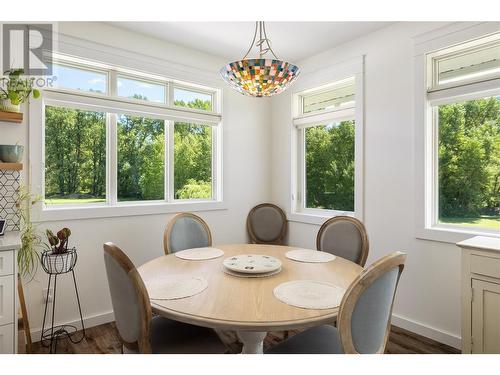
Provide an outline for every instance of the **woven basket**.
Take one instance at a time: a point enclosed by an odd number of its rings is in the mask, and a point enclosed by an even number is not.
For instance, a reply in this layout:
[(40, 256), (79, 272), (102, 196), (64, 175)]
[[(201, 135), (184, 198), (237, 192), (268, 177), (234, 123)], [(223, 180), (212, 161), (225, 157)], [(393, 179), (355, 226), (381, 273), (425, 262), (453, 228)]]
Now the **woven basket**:
[(67, 250), (67, 252), (60, 254), (53, 254), (52, 251), (44, 251), (41, 256), (41, 260), (42, 266), (46, 273), (51, 274), (61, 274), (66, 273), (72, 271), (76, 264), (77, 260), (77, 253), (76, 248), (72, 248)]

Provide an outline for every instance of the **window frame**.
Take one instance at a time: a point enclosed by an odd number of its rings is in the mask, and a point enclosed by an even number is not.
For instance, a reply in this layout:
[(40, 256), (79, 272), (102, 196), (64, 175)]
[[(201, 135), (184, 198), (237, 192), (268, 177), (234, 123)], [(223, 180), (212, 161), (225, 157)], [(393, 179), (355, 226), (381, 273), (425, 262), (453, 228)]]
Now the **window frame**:
[[(32, 184), (32, 191), (42, 196), (42, 202), (36, 205), (34, 221), (74, 219), (134, 215), (166, 213), (186, 210), (193, 211), (224, 209), (222, 193), (222, 109), (220, 105), (221, 89), (183, 82), (182, 86), (196, 92), (212, 93), (212, 111), (199, 110), (171, 105), (174, 85), (178, 85), (180, 81), (155, 76), (113, 66), (106, 66), (99, 63), (94, 67), (91, 62), (76, 58), (69, 58), (61, 62), (59, 57), (54, 63), (106, 73), (108, 81), (108, 93), (104, 94), (64, 88), (45, 88), (40, 99), (30, 103), (30, 118), (40, 118), (40, 123), (30, 120), (30, 155), (32, 167), (32, 181), (40, 181), (40, 185)], [(106, 113), (106, 202), (85, 204), (45, 205), (45, 106), (55, 106)], [(165, 169), (164, 200), (129, 201), (118, 202), (117, 191), (117, 154), (118, 150), (117, 129), (118, 116), (123, 114), (132, 116), (145, 117), (163, 120), (165, 125)], [(194, 199), (174, 200), (173, 179), (174, 122), (199, 123), (212, 126), (212, 197), (208, 199)], [(118, 75), (137, 80), (162, 84), (165, 88), (165, 103), (152, 102), (117, 96), (117, 79)]]
[(416, 98), (416, 177), (421, 185), (416, 190), (415, 208), (416, 214), (416, 226), (415, 230), (416, 238), (452, 243), (459, 242), (473, 235), (500, 237), (500, 233), (496, 233), (492, 229), (463, 226), (452, 224), (439, 223), (439, 177), (438, 173), (439, 163), (438, 153), (439, 139), (438, 106), (492, 96), (500, 94), (500, 77), (496, 74), (439, 85), (435, 74), (437, 62), (434, 60), (442, 56), (448, 57), (453, 55), (477, 50), (487, 43), (491, 43), (492, 38), (499, 40), (500, 35), (493, 25), (478, 24), (462, 30), (456, 30), (448, 35), (443, 29), (444, 36), (439, 36), (432, 40), (424, 40), (416, 43), (415, 72), (417, 93)]
[[(304, 222), (314, 224), (322, 224), (326, 218), (342, 215), (353, 216), (363, 221), (364, 211), (363, 173), (364, 163), (364, 96), (363, 92), (364, 82), (364, 56), (357, 58), (308, 77), (302, 81), (300, 85), (295, 85), (295, 90), (292, 94), (292, 117), (291, 121), (292, 133), (292, 156), (290, 217), (292, 221)], [(355, 120), (355, 146), (354, 211), (348, 211), (312, 208), (306, 208), (305, 203), (306, 190), (305, 153), (305, 128), (316, 126), (333, 121), (338, 122), (346, 120)], [(355, 89), (355, 104), (341, 108), (320, 110), (303, 114), (303, 99), (305, 95), (328, 91), (333, 87), (350, 79), (354, 79)]]

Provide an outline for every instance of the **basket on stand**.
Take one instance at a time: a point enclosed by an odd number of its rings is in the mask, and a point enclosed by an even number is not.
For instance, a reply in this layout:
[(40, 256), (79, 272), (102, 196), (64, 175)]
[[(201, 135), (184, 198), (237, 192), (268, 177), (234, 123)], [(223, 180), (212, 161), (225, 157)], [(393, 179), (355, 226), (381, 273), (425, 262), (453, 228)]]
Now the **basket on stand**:
[(42, 266), (45, 272), (50, 275), (63, 274), (72, 271), (76, 264), (77, 260), (77, 252), (75, 246), (65, 252), (56, 254), (49, 250), (44, 251), (41, 256), (41, 260)]
[[(77, 249), (74, 247), (60, 253), (55, 253), (51, 250), (44, 251), (41, 255), (41, 263), (44, 270), (49, 276), (47, 291), (42, 328), (42, 345), (46, 346), (50, 346), (50, 353), (55, 353), (57, 349), (57, 341), (60, 336), (65, 336), (73, 343), (80, 343), (85, 337), (85, 330), (76, 280), (74, 270), (77, 260)], [(73, 280), (81, 323), (81, 337), (74, 337), (78, 329), (75, 325), (67, 324), (54, 326), (54, 322), (56, 305), (57, 276), (71, 272)], [(53, 281), (53, 288), (51, 318), (51, 324), (50, 328), (45, 328), (47, 313), (49, 302), (49, 294), (51, 287)]]

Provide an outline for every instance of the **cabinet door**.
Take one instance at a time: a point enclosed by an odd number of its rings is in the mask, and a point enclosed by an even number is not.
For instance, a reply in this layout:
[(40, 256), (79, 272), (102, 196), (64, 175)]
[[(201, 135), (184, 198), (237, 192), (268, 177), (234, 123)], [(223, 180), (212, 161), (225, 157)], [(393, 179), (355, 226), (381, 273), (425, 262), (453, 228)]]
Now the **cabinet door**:
[(9, 325), (0, 326), (0, 354), (14, 354), (14, 324), (7, 324)]
[(473, 296), (472, 309), (472, 353), (500, 353), (500, 284), (472, 279)]
[(15, 254), (14, 251), (0, 251), (0, 276), (8, 275), (12, 275), (14, 272), (14, 258)]
[(14, 277), (11, 275), (7, 276), (0, 276), (0, 325), (2, 325), (14, 322), (14, 303), (15, 299), (14, 290)]

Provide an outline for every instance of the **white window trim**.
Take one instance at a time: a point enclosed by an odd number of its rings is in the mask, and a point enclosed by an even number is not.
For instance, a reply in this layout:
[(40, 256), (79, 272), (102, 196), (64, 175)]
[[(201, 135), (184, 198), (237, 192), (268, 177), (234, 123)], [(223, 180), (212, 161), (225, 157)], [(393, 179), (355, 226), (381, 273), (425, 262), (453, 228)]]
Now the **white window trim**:
[[(206, 211), (227, 209), (223, 199), (223, 159), (222, 88), (215, 86), (216, 80), (207, 79), (205, 73), (186, 68), (192, 71), (191, 77), (199, 77), (199, 83), (193, 84), (178, 80), (170, 79), (165, 82), (167, 103), (163, 104), (117, 97), (112, 82), (122, 71), (112, 70), (108, 76), (109, 84), (107, 95), (63, 89), (45, 89), (41, 99), (31, 102), (29, 106), (29, 180), (32, 193), (43, 197), (44, 185), (44, 120), (43, 116), (45, 105), (67, 105), (89, 110), (111, 112), (108, 116), (117, 118), (115, 112), (132, 115), (158, 118), (166, 121), (165, 131), (172, 133), (167, 135), (170, 145), (166, 145), (166, 163), (170, 162), (171, 168), (167, 168), (165, 179), (169, 182), (165, 186), (166, 194), (163, 201), (116, 202), (116, 194), (109, 194), (116, 191), (116, 168), (111, 168), (111, 165), (116, 165), (116, 137), (109, 136), (116, 133), (116, 121), (107, 121), (106, 195), (108, 200), (107, 204), (66, 205), (46, 207), (43, 202), (36, 203), (33, 212), (33, 221), (67, 220), (93, 218), (170, 213), (186, 211)], [(201, 199), (185, 200), (173, 199), (173, 121), (191, 122), (212, 125), (212, 199)], [(180, 107), (168, 106), (172, 101), (173, 90), (169, 89), (175, 86), (196, 91), (210, 92), (212, 96), (212, 112)], [(144, 70), (137, 68), (137, 56), (146, 64), (150, 57), (134, 55), (136, 59), (128, 71), (123, 69), (123, 76), (154, 81), (159, 76), (143, 77), (132, 72)], [(86, 47), (86, 57), (94, 53), (102, 59), (102, 45), (99, 50), (90, 50)], [(111, 61), (115, 58), (112, 47), (107, 47)], [(68, 37), (70, 49), (74, 48), (75, 39)], [(97, 70), (101, 70), (105, 65), (98, 65)], [(165, 63), (166, 71), (170, 63)], [(90, 69), (84, 63), (83, 68)], [(60, 43), (60, 47), (64, 47), (64, 43)]]
[(415, 155), (416, 189), (415, 210), (416, 214), (415, 233), (416, 238), (420, 239), (451, 243), (455, 243), (477, 235), (496, 237), (500, 237), (500, 233), (496, 234), (490, 230), (485, 230), (463, 226), (440, 224), (435, 223), (437, 203), (437, 143), (436, 127), (432, 117), (436, 115), (432, 108), (432, 106), (487, 96), (498, 92), (499, 80), (492, 80), (479, 83), (465, 84), (460, 87), (444, 87), (428, 94), (428, 72), (430, 68), (426, 56), (434, 51), (475, 39), (500, 31), (500, 22), (476, 23), (464, 23), (452, 24), (449, 28), (438, 29), (437, 33), (427, 34), (423, 37), (416, 38), (415, 51), (415, 85), (416, 89), (415, 104), (415, 131), (416, 151)]
[[(341, 215), (353, 216), (363, 221), (364, 213), (364, 110), (364, 55), (321, 71), (302, 76), (301, 80), (295, 85), (291, 97), (292, 102), (291, 125), (292, 129), (291, 144), (291, 187), (289, 220), (297, 222), (319, 225), (329, 218)], [(305, 208), (300, 206), (304, 200), (305, 188), (303, 148), (304, 142), (304, 128), (313, 123), (318, 124), (318, 121), (327, 120), (343, 121), (348, 119), (355, 119), (355, 207), (354, 212), (346, 211), (321, 209)], [(301, 104), (299, 98), (301, 93), (321, 87), (326, 84), (341, 81), (350, 77), (355, 77), (355, 106), (323, 111), (316, 114), (297, 115)]]

